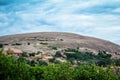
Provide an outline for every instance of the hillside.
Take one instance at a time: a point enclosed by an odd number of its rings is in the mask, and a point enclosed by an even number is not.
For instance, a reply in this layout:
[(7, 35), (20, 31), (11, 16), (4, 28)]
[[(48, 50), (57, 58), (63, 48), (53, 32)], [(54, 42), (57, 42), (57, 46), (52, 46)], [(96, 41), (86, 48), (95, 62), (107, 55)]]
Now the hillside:
[(34, 33), (20, 34), (14, 35), (4, 36), (0, 37), (0, 44), (13, 44), (18, 43), (23, 44), (24, 42), (24, 44), (29, 42), (29, 43), (33, 44), (31, 43), (35, 44), (34, 43), (38, 44), (42, 42), (44, 43), (48, 43), (48, 45), (53, 46), (63, 47), (68, 48), (76, 48), (78, 47), (82, 49), (86, 49), (96, 51), (103, 50), (101, 51), (106, 51), (112, 53), (116, 52), (119, 53), (120, 51), (120, 46), (115, 44), (108, 41), (103, 40), (91, 37), (79, 35), (78, 34), (68, 33), (52, 32), (41, 32), (39, 33)]
[[(43, 61), (46, 63), (54, 63), (70, 61), (71, 63), (71, 61), (78, 64), (79, 63), (82, 61), (86, 61), (89, 63), (93, 61), (94, 61), (98, 64), (107, 65), (107, 64), (111, 64), (115, 62), (114, 60), (117, 59), (116, 62), (119, 61), (120, 57), (120, 46), (111, 42), (104, 40), (103, 40), (96, 38), (80, 35), (72, 33), (53, 32), (38, 32), (40, 33), (36, 33), (18, 34), (14, 35), (2, 36), (0, 38), (0, 43), (2, 48), (4, 49), (4, 53), (11, 55), (12, 55), (18, 58), (23, 57), (28, 61), (28, 65), (33, 60), (35, 64), (39, 64), (37, 63)], [(110, 60), (113, 59), (113, 61)], [(120, 62), (116, 63), (119, 64), (119, 63)]]

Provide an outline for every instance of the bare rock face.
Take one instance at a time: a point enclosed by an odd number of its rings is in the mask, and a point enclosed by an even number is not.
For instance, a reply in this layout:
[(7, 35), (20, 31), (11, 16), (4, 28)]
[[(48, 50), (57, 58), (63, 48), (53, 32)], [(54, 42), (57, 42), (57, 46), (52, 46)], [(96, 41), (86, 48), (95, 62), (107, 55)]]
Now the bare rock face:
[(3, 47), (10, 46), (11, 46), (17, 49), (19, 49), (25, 52), (31, 52), (44, 51), (42, 52), (47, 51), (49, 51), (49, 48), (47, 47), (54, 46), (60, 48), (58, 49), (65, 48), (63, 49), (68, 48), (78, 48), (82, 51), (94, 52), (95, 53), (99, 51), (105, 51), (110, 54), (115, 58), (120, 58), (120, 46), (111, 42), (104, 40), (103, 40), (96, 38), (85, 36), (80, 35), (71, 33), (54, 32), (38, 32), (40, 33), (35, 33), (19, 34), (14, 35), (2, 36), (0, 38), (0, 44), (2, 44), (5, 46)]

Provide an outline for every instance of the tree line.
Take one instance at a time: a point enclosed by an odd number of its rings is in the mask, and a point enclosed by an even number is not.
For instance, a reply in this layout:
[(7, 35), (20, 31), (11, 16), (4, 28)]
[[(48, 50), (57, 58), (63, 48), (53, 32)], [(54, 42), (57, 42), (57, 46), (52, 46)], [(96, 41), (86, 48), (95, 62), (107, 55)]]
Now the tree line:
[(13, 56), (3, 54), (2, 50), (1, 52), (0, 50), (0, 80), (27, 80), (25, 79), (30, 80), (120, 80), (120, 73), (118, 73), (114, 71), (109, 67), (105, 67), (105, 68), (101, 66), (97, 66), (97, 65), (93, 63), (94, 64), (89, 64), (83, 63), (78, 66), (79, 65), (74, 66), (70, 64), (72, 63), (66, 62), (68, 63), (61, 63), (53, 65), (49, 64), (46, 66), (47, 65), (37, 66), (39, 65), (32, 66), (28, 65), (25, 61), (15, 59)]

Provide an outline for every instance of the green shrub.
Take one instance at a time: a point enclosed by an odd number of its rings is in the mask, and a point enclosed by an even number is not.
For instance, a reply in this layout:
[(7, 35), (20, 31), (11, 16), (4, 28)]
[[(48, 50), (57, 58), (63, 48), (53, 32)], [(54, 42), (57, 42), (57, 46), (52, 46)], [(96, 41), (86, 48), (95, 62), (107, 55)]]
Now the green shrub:
[(29, 53), (29, 56), (35, 56), (36, 53)]
[(3, 44), (0, 44), (0, 48), (3, 48)]
[(52, 45), (52, 49), (57, 50), (57, 47), (53, 46)]
[(48, 62), (55, 63), (53, 62), (57, 59), (53, 58), (48, 60), (50, 61)]
[(114, 64), (117, 66), (120, 66), (120, 59), (115, 59), (112, 61), (113, 63)]
[(28, 42), (27, 45), (30, 45), (30, 42)]
[(44, 45), (48, 45), (48, 43), (45, 43), (41, 42), (40, 44)]
[(16, 45), (23, 45), (20, 43), (16, 43)]
[(45, 61), (41, 60), (40, 59), (38, 64), (41, 66), (47, 66), (48, 65)]
[(60, 51), (58, 51), (55, 53), (55, 57), (62, 57), (62, 55)]
[(43, 52), (38, 51), (36, 54), (38, 55), (42, 53)]
[(20, 56), (23, 57), (28, 57), (28, 54), (25, 52), (23, 52), (23, 54), (22, 52)]

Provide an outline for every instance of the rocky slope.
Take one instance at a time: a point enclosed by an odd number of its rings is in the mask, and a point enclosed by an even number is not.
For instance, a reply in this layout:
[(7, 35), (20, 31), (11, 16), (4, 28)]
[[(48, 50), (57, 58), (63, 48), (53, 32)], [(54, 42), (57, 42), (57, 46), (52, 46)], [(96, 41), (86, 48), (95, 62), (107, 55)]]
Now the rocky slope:
[(99, 50), (101, 51), (105, 51), (113, 56), (113, 58), (120, 58), (120, 46), (111, 42), (104, 40), (96, 38), (85, 36), (80, 35), (72, 33), (55, 32), (38, 32), (40, 33), (35, 33), (19, 34), (14, 35), (2, 36), (0, 38), (0, 44), (3, 44), (4, 46), (4, 48), (13, 47), (21, 50), (25, 52), (35, 52), (40, 51), (44, 52), (45, 51), (49, 52), (50, 51), (49, 47), (57, 47), (58, 49), (59, 50), (69, 48), (73, 48), (77, 49), (76, 48), (82, 51), (93, 52), (95, 53), (99, 51)]

